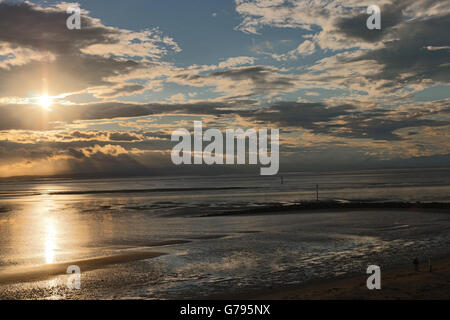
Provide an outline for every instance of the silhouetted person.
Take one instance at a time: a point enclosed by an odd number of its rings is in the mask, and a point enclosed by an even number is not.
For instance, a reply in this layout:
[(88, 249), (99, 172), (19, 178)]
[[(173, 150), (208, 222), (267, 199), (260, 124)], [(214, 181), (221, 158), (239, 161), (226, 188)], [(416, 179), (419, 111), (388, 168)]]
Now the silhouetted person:
[(419, 271), (419, 261), (417, 257), (413, 260), (413, 263), (415, 267), (415, 271)]
[(432, 272), (432, 267), (431, 258), (428, 259), (429, 268), (429, 272)]

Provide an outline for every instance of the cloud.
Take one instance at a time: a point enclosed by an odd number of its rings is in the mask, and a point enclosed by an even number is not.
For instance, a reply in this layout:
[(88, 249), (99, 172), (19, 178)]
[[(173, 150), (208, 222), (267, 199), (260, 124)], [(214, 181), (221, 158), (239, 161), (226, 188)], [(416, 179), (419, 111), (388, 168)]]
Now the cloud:
[(111, 132), (113, 133), (109, 133), (109, 139), (113, 141), (136, 141), (140, 140), (140, 137), (137, 135), (132, 133), (124, 132)]
[(201, 115), (204, 114), (212, 114), (216, 115), (232, 113), (234, 108), (241, 105), (243, 103), (247, 105), (248, 101), (220, 102), (199, 101), (195, 103), (153, 103), (147, 104), (116, 102), (107, 102), (73, 105), (54, 105), (50, 111), (44, 109), (37, 105), (28, 104), (4, 105), (0, 105), (0, 130), (10, 130), (14, 129), (31, 130), (51, 130), (58, 127), (62, 127), (67, 123), (71, 123), (82, 120), (93, 120), (140, 117), (153, 115), (172, 114), (186, 115), (193, 114)]
[(281, 55), (275, 54), (272, 55), (273, 58), (280, 61), (285, 61), (291, 59), (295, 59), (299, 57), (297, 56), (306, 56), (310, 55), (314, 53), (316, 49), (316, 47), (315, 43), (309, 40), (306, 40), (300, 44), (297, 48), (286, 53)]
[[(25, 130), (47, 130), (64, 127), (66, 123), (73, 123), (77, 121), (124, 118), (133, 118), (147, 116), (177, 115), (181, 117), (194, 115), (208, 117), (212, 120), (243, 118), (254, 124), (274, 125), (285, 128), (300, 128), (310, 130), (316, 134), (323, 134), (337, 137), (360, 138), (379, 140), (397, 140), (403, 138), (395, 132), (404, 128), (444, 126), (450, 124), (448, 120), (438, 120), (434, 118), (438, 114), (447, 115), (450, 109), (448, 101), (444, 100), (441, 104), (426, 108), (418, 107), (401, 108), (396, 111), (378, 107), (364, 108), (350, 104), (332, 105), (324, 103), (313, 103), (281, 101), (267, 106), (254, 109), (254, 101), (237, 100), (233, 102), (215, 102), (201, 101), (189, 103), (145, 104), (115, 102), (65, 106), (55, 106), (53, 110), (49, 112), (32, 105), (16, 105), (0, 106), (0, 130), (20, 129)], [(140, 139), (136, 134), (110, 133), (108, 139), (120, 141), (135, 141)], [(70, 136), (84, 139), (91, 138), (88, 134), (75, 131)]]
[(226, 68), (237, 67), (235, 66), (254, 64), (256, 58), (252, 57), (244, 56), (241, 56), (237, 57), (233, 57), (229, 58), (222, 62), (218, 63), (218, 68), (224, 69)]
[(181, 93), (173, 95), (167, 99), (169, 100), (167, 101), (174, 103), (183, 103), (185, 100), (185, 95)]
[(146, 89), (146, 87), (142, 85), (134, 84), (124, 84), (108, 89), (104, 89), (99, 92), (98, 96), (101, 97), (110, 98), (131, 94), (140, 93)]
[[(83, 130), (65, 130), (62, 122), (57, 123), (61, 128), (57, 130), (39, 131), (12, 130), (0, 132), (0, 150), (2, 157), (0, 164), (2, 171), (14, 174), (67, 174), (72, 173), (147, 174), (182, 173), (184, 168), (171, 168), (170, 151), (173, 146), (170, 141), (170, 127), (174, 130), (179, 127), (192, 128), (192, 116), (203, 119), (205, 127), (228, 128), (232, 122), (233, 127), (280, 128), (282, 160), (288, 168), (293, 162), (307, 164), (304, 154), (309, 154), (317, 167), (330, 165), (327, 156), (332, 151), (342, 160), (342, 166), (358, 159), (375, 164), (378, 160), (395, 158), (422, 157), (447, 153), (450, 148), (448, 130), (450, 126), (450, 105), (448, 99), (436, 102), (428, 102), (393, 110), (377, 107), (365, 109), (351, 104), (306, 103), (282, 101), (254, 109), (254, 101), (216, 102), (203, 102), (172, 104), (131, 104), (118, 102), (71, 106), (58, 106), (46, 120), (70, 121), (128, 118), (132, 127), (137, 128), (144, 118), (137, 115), (158, 117), (176, 115), (178, 119), (169, 125), (148, 119), (150, 125), (139, 131), (93, 130), (87, 127)], [(13, 118), (6, 118), (2, 106), (0, 110), (0, 119), (11, 126)], [(220, 168), (202, 170), (194, 172), (226, 172)], [(32, 116), (30, 109), (20, 110)], [(15, 119), (25, 118), (16, 115)]]
[(172, 38), (162, 35), (159, 30), (145, 30), (138, 32), (106, 26), (97, 19), (90, 17), (88, 11), (82, 11), (82, 30), (68, 30), (66, 26), (67, 15), (64, 5), (43, 7), (26, 2), (15, 4), (3, 2), (0, 5), (0, 51), (8, 56), (0, 63), (0, 94), (4, 97), (25, 97), (31, 93), (40, 94), (45, 90), (50, 95), (55, 95), (79, 92), (104, 86), (111, 86), (116, 88), (104, 90), (103, 97), (109, 97), (143, 90), (142, 86), (121, 83), (127, 74), (142, 69), (150, 68), (162, 57), (170, 52), (179, 52), (179, 48)]
[(228, 98), (249, 96), (261, 94), (267, 95), (295, 90), (295, 81), (292, 75), (283, 74), (283, 70), (275, 67), (267, 66), (257, 65), (255, 66), (247, 66), (230, 68), (201, 74), (197, 73), (183, 72), (179, 73), (169, 80), (181, 84), (200, 87), (209, 86), (215, 86), (217, 92), (226, 93)]
[(360, 56), (355, 60), (368, 60), (375, 61), (383, 66), (383, 70), (372, 78), (393, 81), (395, 82), (386, 85), (400, 85), (404, 86), (410, 84), (419, 83), (425, 80), (430, 80), (436, 83), (450, 83), (450, 54), (448, 50), (429, 50), (428, 47), (439, 48), (450, 46), (450, 39), (443, 33), (438, 31), (441, 29), (446, 29), (450, 28), (450, 15), (448, 15), (410, 21), (404, 23), (398, 27), (395, 33), (396, 39), (385, 43), (385, 47), (371, 51)]
[[(398, 97), (411, 98), (411, 92), (420, 91), (434, 84), (449, 84), (450, 52), (446, 48), (450, 47), (450, 40), (442, 30), (450, 29), (450, 1), (414, 0), (387, 0), (377, 3), (381, 8), (381, 30), (369, 30), (366, 26), (367, 15), (366, 10), (371, 1), (342, 1), (338, 0), (320, 1), (296, 1), (236, 0), (236, 9), (243, 19), (237, 29), (250, 33), (256, 33), (266, 26), (281, 28), (298, 28), (307, 31), (306, 39), (295, 49), (283, 54), (270, 54), (275, 60), (284, 61), (310, 54), (319, 48), (323, 50), (342, 51), (333, 57), (327, 57), (320, 61), (314, 63), (302, 77), (304, 81), (297, 82), (298, 87), (309, 87), (325, 85), (330, 88), (350, 88), (373, 95), (384, 96), (390, 94)], [(317, 72), (326, 63), (328, 68)]]
[[(253, 112), (243, 112), (239, 115), (248, 118), (266, 125), (269, 124), (286, 129), (301, 128), (309, 130), (315, 134), (349, 138), (392, 141), (405, 139), (396, 133), (396, 131), (406, 128), (429, 127), (442, 127), (450, 125), (450, 120), (436, 120), (429, 117), (434, 114), (429, 110), (425, 110), (418, 109), (409, 112), (405, 110), (404, 112), (387, 110), (382, 108), (376, 108), (363, 111), (358, 107), (349, 104), (334, 106), (329, 106), (323, 103), (280, 102), (274, 104), (269, 107)], [(445, 113), (445, 109), (437, 112)]]

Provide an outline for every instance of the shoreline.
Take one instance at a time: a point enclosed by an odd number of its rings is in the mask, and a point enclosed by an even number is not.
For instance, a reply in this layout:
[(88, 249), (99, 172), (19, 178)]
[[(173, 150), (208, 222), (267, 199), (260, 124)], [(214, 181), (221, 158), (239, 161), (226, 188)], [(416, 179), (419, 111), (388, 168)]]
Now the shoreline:
[(381, 270), (381, 290), (368, 290), (366, 284), (367, 278), (371, 275), (364, 273), (358, 276), (352, 276), (323, 280), (318, 280), (282, 289), (277, 289), (245, 295), (241, 299), (262, 300), (419, 300), (440, 299), (450, 300), (450, 256), (432, 261), (432, 272), (429, 272), (427, 263), (421, 264), (419, 271), (415, 271), (413, 264), (394, 267), (386, 270)]

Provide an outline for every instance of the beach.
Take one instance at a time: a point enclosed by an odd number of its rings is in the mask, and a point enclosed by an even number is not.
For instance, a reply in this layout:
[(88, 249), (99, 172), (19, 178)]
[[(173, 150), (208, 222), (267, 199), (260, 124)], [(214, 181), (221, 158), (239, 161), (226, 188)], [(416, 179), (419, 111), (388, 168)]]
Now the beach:
[(443, 258), (432, 262), (432, 272), (429, 272), (427, 264), (418, 270), (420, 271), (415, 271), (413, 265), (394, 268), (386, 271), (382, 271), (380, 290), (369, 290), (366, 285), (368, 275), (363, 275), (356, 277), (350, 277), (342, 279), (332, 279), (281, 290), (276, 290), (260, 294), (245, 296), (244, 299), (291, 300), (409, 300), (450, 299), (450, 258)]
[[(53, 241), (43, 240), (43, 256), (39, 263), (32, 255), (19, 265), (0, 268), (0, 298), (5, 299), (224, 299), (230, 298), (259, 299), (406, 299), (447, 298), (450, 265), (448, 259), (444, 259), (449, 242), (447, 230), (450, 226), (450, 217), (447, 212), (387, 210), (382, 211), (362, 210), (333, 212), (329, 211), (276, 213), (260, 215), (246, 215), (185, 218), (143, 219), (126, 227), (126, 234), (140, 237), (143, 230), (155, 240), (125, 239), (121, 237), (105, 246), (104, 234), (89, 244), (70, 244), (67, 251), (58, 244), (59, 235), (52, 235)], [(365, 286), (367, 265), (378, 264), (382, 271), (382, 289), (369, 291)], [(82, 290), (69, 290), (66, 285), (68, 276), (65, 271), (69, 265), (78, 265), (81, 270)], [(423, 262), (429, 254), (433, 257), (433, 273), (425, 272), (423, 263), (419, 274), (413, 270), (412, 258), (418, 256)], [(124, 224), (118, 222), (114, 227), (121, 235), (125, 233), (118, 228)]]
[[(449, 188), (445, 172), (425, 172), (430, 179), (425, 184), (417, 172), (405, 173), (402, 182), (394, 182), (399, 172), (315, 175), (302, 174), (285, 177), (282, 185), (271, 178), (231, 177), (161, 178), (25, 181), (0, 182), (0, 299), (222, 299), (231, 297), (281, 299), (357, 299), (414, 297), (418, 299), (434, 296), (448, 297), (438, 278), (447, 276), (447, 265), (440, 263), (450, 256), (450, 213), (448, 201)], [(369, 291), (365, 288), (366, 270), (369, 265), (379, 265), (382, 271), (382, 290)], [(73, 290), (67, 287), (67, 267), (77, 265), (81, 273), (81, 289)], [(416, 257), (422, 262), (431, 257), (433, 264), (432, 275), (412, 273), (412, 260)], [(315, 186), (306, 183), (321, 179), (320, 201), (314, 201)], [(385, 199), (389, 189), (391, 199)], [(407, 284), (413, 278), (415, 285)]]

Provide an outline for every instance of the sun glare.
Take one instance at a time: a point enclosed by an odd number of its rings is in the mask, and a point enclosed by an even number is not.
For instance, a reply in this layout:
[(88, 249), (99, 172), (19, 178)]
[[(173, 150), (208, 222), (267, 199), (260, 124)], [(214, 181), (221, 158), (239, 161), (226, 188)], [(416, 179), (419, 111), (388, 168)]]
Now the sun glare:
[(48, 109), (49, 109), (52, 104), (52, 100), (49, 96), (45, 95), (43, 96), (41, 96), (39, 100), (39, 103), (43, 108)]

